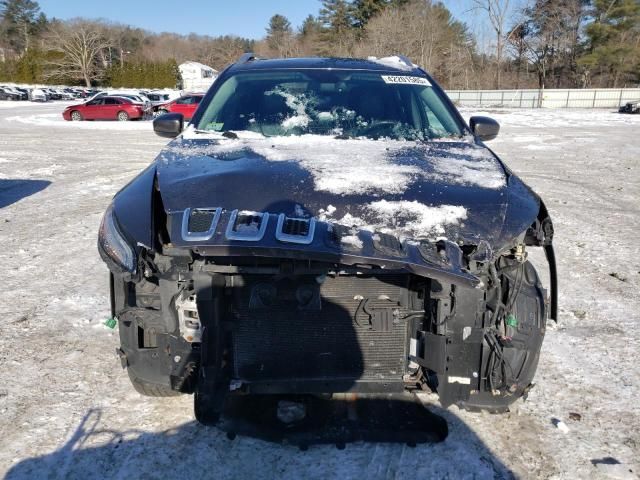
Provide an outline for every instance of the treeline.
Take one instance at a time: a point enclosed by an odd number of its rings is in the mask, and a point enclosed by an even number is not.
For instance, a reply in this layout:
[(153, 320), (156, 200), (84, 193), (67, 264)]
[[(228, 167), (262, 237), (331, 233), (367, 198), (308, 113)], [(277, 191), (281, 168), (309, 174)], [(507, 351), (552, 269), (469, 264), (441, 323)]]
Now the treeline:
[(35, 0), (0, 0), (0, 81), (153, 87), (173, 87), (179, 83), (178, 64), (188, 60), (198, 61), (220, 70), (249, 50), (265, 57), (315, 56), (384, 56), (400, 53), (406, 55), (431, 73), (448, 89), (510, 88), (614, 87), (633, 86), (640, 83), (640, 0), (531, 0), (524, 9), (516, 9), (512, 0), (465, 0), (470, 14), (485, 17), (492, 42), (481, 45), (463, 22), (453, 17), (444, 3), (427, 0), (322, 0), (318, 13), (309, 15), (296, 29), (284, 15), (276, 14), (269, 21), (263, 38), (257, 41), (233, 36), (180, 35), (168, 33), (155, 34), (135, 27), (92, 20), (61, 21), (47, 18)]

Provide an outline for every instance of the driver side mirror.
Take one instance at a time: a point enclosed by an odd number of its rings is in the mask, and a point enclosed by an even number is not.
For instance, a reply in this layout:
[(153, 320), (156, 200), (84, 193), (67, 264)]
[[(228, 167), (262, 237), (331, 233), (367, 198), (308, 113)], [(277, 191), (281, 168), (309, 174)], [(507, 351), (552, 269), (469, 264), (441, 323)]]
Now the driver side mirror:
[(184, 116), (179, 113), (166, 113), (153, 120), (153, 129), (156, 134), (162, 137), (171, 138), (175, 138), (182, 132), (184, 124)]
[(474, 135), (483, 141), (488, 141), (496, 138), (500, 130), (500, 126), (498, 122), (491, 118), (482, 116), (472, 116), (469, 121), (470, 127)]

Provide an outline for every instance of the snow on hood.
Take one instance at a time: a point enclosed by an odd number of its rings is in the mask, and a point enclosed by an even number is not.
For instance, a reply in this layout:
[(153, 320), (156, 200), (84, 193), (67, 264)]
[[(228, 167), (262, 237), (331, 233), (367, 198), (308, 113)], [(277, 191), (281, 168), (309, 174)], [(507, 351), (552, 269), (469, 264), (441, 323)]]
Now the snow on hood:
[(332, 216), (335, 209), (330, 205), (318, 215), (318, 219), (362, 230), (375, 231), (394, 235), (401, 239), (410, 239), (415, 240), (432, 239), (445, 234), (445, 226), (458, 225), (463, 220), (467, 218), (467, 209), (462, 206), (445, 205), (435, 206), (429, 206), (417, 201), (393, 201), (381, 200), (362, 206), (362, 217), (357, 217), (348, 213), (340, 219), (333, 219)]
[(239, 139), (228, 139), (216, 134), (199, 134), (188, 130), (184, 135), (183, 140), (197, 139), (210, 141), (183, 142), (170, 145), (168, 151), (179, 154), (180, 158), (192, 156), (209, 156), (222, 159), (233, 153), (252, 152), (270, 161), (295, 161), (312, 174), (316, 190), (342, 195), (371, 193), (383, 195), (403, 193), (412, 182), (422, 179), (430, 179), (447, 184), (476, 186), (489, 189), (500, 189), (506, 184), (505, 175), (501, 165), (486, 148), (461, 140), (441, 140), (424, 143), (398, 140), (340, 139), (324, 135), (312, 135), (267, 137), (251, 132), (237, 132)]

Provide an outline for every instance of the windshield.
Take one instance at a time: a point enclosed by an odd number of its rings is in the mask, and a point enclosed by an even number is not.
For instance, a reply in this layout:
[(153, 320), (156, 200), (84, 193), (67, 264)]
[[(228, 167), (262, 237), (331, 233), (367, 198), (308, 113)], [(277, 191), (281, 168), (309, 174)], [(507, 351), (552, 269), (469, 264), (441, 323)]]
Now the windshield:
[(348, 138), (363, 137), (375, 139), (382, 138), (413, 140), (423, 140), (462, 135), (461, 130), (453, 115), (426, 78), (406, 75), (392, 75), (362, 71), (343, 71), (317, 70), (295, 71), (238, 72), (219, 86), (195, 128), (205, 131), (249, 131), (269, 136), (314, 134), (340, 136)]

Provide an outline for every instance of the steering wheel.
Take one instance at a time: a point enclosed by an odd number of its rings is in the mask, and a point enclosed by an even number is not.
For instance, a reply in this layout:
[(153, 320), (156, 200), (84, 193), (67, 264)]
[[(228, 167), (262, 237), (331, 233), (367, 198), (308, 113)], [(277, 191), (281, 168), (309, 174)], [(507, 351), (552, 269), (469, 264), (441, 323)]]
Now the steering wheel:
[(364, 136), (378, 137), (387, 132), (393, 128), (397, 127), (397, 122), (391, 121), (381, 121), (376, 123), (369, 126), (363, 128), (360, 133)]

